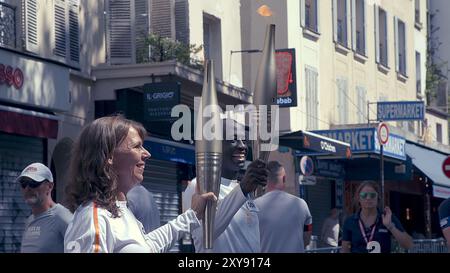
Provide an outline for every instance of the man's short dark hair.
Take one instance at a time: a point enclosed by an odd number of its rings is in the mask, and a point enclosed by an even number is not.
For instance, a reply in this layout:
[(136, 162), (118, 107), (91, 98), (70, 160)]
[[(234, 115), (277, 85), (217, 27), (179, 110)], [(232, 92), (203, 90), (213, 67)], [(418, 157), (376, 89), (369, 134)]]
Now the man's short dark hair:
[(278, 178), (282, 169), (283, 169), (283, 165), (281, 164), (277, 161), (270, 161), (269, 163), (268, 161), (267, 167), (269, 171), (268, 180), (268, 182), (279, 182), (278, 179), (280, 178)]

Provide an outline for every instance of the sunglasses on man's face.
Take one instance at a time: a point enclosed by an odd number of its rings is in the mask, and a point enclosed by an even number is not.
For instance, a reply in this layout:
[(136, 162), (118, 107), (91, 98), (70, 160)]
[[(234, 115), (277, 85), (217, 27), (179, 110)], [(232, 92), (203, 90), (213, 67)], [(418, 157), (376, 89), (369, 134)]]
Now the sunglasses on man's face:
[(361, 192), (359, 195), (361, 199), (373, 199), (377, 197), (377, 193), (375, 192)]
[(21, 180), (20, 183), (22, 188), (25, 189), (27, 186), (33, 189), (37, 188), (42, 184), (44, 183), (42, 182), (38, 182), (31, 180)]

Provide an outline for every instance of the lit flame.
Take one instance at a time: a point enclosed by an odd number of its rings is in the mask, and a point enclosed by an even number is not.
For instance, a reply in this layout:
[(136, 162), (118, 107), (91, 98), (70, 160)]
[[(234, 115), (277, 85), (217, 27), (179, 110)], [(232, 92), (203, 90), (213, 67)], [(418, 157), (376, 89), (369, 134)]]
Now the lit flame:
[(272, 16), (273, 13), (272, 12), (270, 8), (267, 5), (263, 5), (257, 9), (258, 14), (259, 14), (264, 17), (268, 17)]

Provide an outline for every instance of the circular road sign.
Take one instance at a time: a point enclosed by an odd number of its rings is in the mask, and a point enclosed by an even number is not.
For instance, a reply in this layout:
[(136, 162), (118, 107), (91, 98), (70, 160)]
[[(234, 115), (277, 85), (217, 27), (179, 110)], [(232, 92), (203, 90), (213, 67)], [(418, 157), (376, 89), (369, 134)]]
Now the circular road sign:
[(389, 136), (389, 129), (387, 124), (382, 122), (381, 122), (378, 127), (377, 134), (378, 132), (378, 139), (381, 144), (384, 145), (388, 142)]
[(450, 156), (449, 156), (443, 161), (442, 168), (444, 173), (449, 179), (450, 177)]
[(314, 166), (313, 162), (311, 158), (307, 156), (303, 156), (300, 161), (300, 169), (303, 175), (306, 176), (311, 176), (314, 170)]

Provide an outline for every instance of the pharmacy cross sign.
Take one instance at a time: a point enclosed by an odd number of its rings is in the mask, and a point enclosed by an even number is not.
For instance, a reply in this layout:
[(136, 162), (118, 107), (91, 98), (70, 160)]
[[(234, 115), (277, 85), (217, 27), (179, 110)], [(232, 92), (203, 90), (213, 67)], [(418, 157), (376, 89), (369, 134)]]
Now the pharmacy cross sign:
[(442, 168), (444, 173), (449, 179), (450, 177), (450, 156), (449, 156), (443, 161)]

